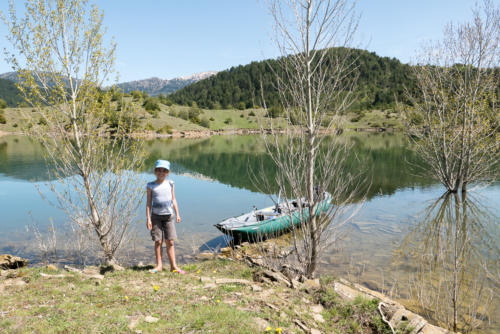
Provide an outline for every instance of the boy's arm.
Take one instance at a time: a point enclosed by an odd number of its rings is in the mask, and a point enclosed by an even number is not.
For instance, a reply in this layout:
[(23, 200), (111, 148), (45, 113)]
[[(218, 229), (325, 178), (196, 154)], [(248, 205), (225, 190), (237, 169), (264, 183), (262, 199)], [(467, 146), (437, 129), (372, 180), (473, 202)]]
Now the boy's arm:
[(176, 222), (179, 223), (181, 222), (181, 218), (179, 213), (178, 206), (175, 195), (174, 184), (172, 184), (172, 198), (173, 206), (176, 216)]
[(149, 188), (147, 188), (147, 194), (146, 211), (147, 223), (147, 227), (150, 231), (152, 229), (151, 214), (152, 195), (151, 189)]

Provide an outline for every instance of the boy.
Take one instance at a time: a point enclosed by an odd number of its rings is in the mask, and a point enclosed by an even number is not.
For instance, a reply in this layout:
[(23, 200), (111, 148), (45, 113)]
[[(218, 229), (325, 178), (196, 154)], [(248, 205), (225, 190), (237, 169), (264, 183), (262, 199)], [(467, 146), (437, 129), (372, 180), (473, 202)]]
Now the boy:
[(170, 169), (170, 165), (169, 161), (163, 160), (156, 160), (154, 172), (157, 180), (147, 183), (147, 201), (146, 205), (147, 227), (151, 232), (152, 239), (155, 243), (156, 267), (148, 271), (151, 273), (156, 273), (162, 270), (162, 249), (163, 239), (166, 243), (166, 249), (172, 272), (176, 272), (182, 274), (186, 273), (176, 265), (175, 256), (174, 241), (177, 237), (173, 217), (173, 213), (175, 212), (177, 224), (181, 222), (174, 190), (174, 182), (167, 179)]

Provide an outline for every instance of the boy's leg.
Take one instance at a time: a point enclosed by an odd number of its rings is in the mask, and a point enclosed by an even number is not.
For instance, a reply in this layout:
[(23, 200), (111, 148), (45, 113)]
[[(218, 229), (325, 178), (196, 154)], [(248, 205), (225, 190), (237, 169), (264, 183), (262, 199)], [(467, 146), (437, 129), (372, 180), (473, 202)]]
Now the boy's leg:
[(166, 240), (166, 246), (167, 254), (169, 259), (171, 270), (179, 270), (178, 266), (177, 268), (175, 257), (174, 240)]
[(157, 265), (154, 269), (160, 271), (162, 270), (162, 240), (158, 240), (160, 241), (155, 241), (155, 253)]

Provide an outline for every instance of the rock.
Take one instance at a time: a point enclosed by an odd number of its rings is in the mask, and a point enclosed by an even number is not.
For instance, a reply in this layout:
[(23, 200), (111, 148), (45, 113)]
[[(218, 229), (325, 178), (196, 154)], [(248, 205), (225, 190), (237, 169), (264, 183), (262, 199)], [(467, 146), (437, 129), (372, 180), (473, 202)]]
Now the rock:
[(202, 276), (200, 278), (200, 282), (205, 283), (213, 283), (214, 281), (214, 279), (210, 277), (206, 277)]
[(313, 313), (313, 319), (317, 322), (322, 323), (326, 322), (325, 321), (323, 317), (320, 313)]
[(82, 270), (72, 267), (68, 265), (65, 265), (64, 268), (66, 270), (69, 272), (72, 272), (80, 274), (82, 273)]
[(296, 325), (306, 333), (310, 332), (310, 330), (304, 323), (297, 319), (295, 319), (294, 322), (295, 326)]
[(298, 280), (294, 279), (292, 279), (291, 282), (292, 288), (295, 289), (300, 289), (302, 285)]
[(320, 288), (321, 287), (319, 279), (306, 279), (303, 284), (305, 289), (309, 292), (311, 292)]
[(252, 285), (251, 287), (252, 291), (257, 292), (263, 291), (262, 290), (262, 288), (260, 286), (256, 285)]
[(128, 325), (128, 329), (132, 331), (139, 323), (139, 319), (135, 318), (131, 320)]
[(231, 247), (225, 247), (220, 249), (220, 253), (225, 254), (227, 254), (231, 253), (232, 249)]
[(265, 320), (261, 318), (255, 317), (254, 316), (253, 320), (259, 332), (263, 332), (265, 331), (268, 326), (269, 328), (269, 323)]
[(199, 254), (196, 257), (202, 260), (208, 260), (214, 258), (214, 254), (210, 252), (203, 252)]
[(0, 269), (17, 269), (23, 267), (24, 267), (28, 264), (28, 260), (25, 259), (20, 257), (15, 256), (8, 254), (2, 254), (4, 255), (0, 255)]
[(324, 309), (324, 308), (321, 304), (318, 304), (311, 306), (311, 311), (314, 313), (318, 313), (318, 314), (322, 312)]
[(310, 330), (310, 334), (322, 334), (321, 331), (317, 330), (319, 329), (311, 328)]
[(201, 301), (207, 301), (210, 299), (206, 296), (202, 296), (198, 299)]
[(40, 273), (40, 276), (46, 278), (62, 278), (66, 277), (66, 275), (60, 274), (52, 275), (50, 274)]
[(287, 287), (291, 287), (292, 285), (288, 279), (282, 274), (278, 272), (276, 272), (269, 270), (263, 270), (261, 274), (270, 279), (273, 281), (286, 285)]
[(214, 283), (208, 283), (204, 285), (203, 288), (206, 289), (214, 289), (218, 286)]
[(151, 323), (155, 323), (159, 321), (159, 319), (155, 317), (151, 316), (146, 316), (144, 320), (146, 322)]
[(253, 284), (249, 281), (244, 279), (240, 279), (222, 278), (218, 278), (220, 279), (216, 279), (215, 282), (217, 284), (236, 284), (249, 285)]
[(47, 270), (52, 271), (56, 271), (59, 269), (53, 264), (48, 264), (46, 267)]

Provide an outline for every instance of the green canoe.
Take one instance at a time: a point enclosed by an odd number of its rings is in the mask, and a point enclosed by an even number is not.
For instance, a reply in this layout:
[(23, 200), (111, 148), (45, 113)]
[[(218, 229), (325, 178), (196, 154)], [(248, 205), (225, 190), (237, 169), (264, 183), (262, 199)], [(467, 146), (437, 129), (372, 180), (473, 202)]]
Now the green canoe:
[[(290, 231), (292, 224), (297, 227), (301, 222), (299, 209), (296, 206), (296, 201), (289, 202), (295, 205), (290, 210), (286, 208), (285, 203), (244, 214), (240, 216), (227, 219), (215, 225), (215, 227), (227, 235), (233, 237), (235, 241), (249, 240), (254, 241), (273, 236), (276, 236)], [(328, 211), (331, 206), (331, 194), (325, 193), (323, 202), (317, 206), (316, 211), (317, 216), (322, 212)], [(309, 214), (307, 207), (302, 210), (303, 220), (307, 219)]]

